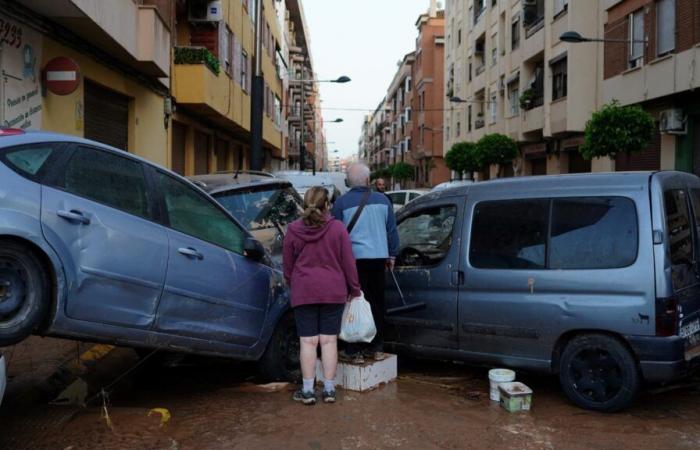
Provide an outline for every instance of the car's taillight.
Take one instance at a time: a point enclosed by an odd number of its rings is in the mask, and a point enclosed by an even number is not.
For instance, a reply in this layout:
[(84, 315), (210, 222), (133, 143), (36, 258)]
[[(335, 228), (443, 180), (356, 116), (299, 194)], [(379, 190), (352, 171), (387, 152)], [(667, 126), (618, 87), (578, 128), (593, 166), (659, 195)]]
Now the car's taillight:
[(21, 129), (13, 128), (0, 128), (0, 137), (5, 136), (9, 136), (25, 134), (25, 131)]
[(656, 336), (673, 336), (678, 333), (679, 315), (679, 306), (676, 298), (668, 298), (664, 299), (657, 299), (656, 304)]

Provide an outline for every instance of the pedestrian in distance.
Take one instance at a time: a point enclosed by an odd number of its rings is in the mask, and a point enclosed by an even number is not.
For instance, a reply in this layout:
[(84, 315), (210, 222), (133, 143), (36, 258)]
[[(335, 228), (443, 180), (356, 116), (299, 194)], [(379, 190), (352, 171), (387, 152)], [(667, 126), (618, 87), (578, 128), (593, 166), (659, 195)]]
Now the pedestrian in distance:
[(317, 355), (317, 349), (320, 343), (324, 381), (322, 400), (326, 403), (335, 403), (336, 397), (334, 381), (339, 357), (337, 344), (345, 302), (362, 295), (349, 235), (343, 222), (334, 219), (330, 214), (329, 193), (324, 187), (316, 186), (308, 190), (304, 197), (305, 209), (301, 218), (290, 224), (283, 245), (283, 267), (285, 279), (291, 290), (291, 300), (300, 342), (300, 360), (303, 384), (293, 395), (293, 399), (308, 405), (316, 404), (316, 395), (314, 390)]
[(387, 196), (370, 190), (370, 170), (364, 163), (356, 163), (349, 166), (346, 174), (351, 190), (336, 201), (332, 210), (333, 216), (348, 226), (361, 287), (366, 299), (370, 303), (377, 330), (374, 340), (369, 344), (348, 344), (340, 358), (356, 363), (363, 363), (366, 356), (379, 361), (386, 358), (383, 347), (385, 302), (385, 270), (393, 270), (399, 247), (399, 239), (393, 207)]
[(386, 183), (384, 179), (382, 178), (376, 178), (374, 182), (374, 187), (376, 192), (380, 193), (386, 196), (389, 201), (393, 204), (393, 202), (390, 197), (386, 194)]

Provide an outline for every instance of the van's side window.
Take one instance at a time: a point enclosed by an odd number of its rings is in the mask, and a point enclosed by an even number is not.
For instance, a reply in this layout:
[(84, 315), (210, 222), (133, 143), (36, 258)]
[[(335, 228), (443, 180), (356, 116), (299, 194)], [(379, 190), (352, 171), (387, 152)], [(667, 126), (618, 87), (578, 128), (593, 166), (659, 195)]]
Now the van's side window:
[(473, 225), (471, 231), (470, 262), (473, 267), (489, 269), (545, 269), (546, 248), (549, 208), (549, 200), (543, 199), (530, 200), (497, 201), (480, 203), (475, 207)]
[(591, 197), (589, 198), (570, 198), (553, 200), (552, 223), (551, 229), (549, 269), (597, 269), (620, 268), (630, 266), (636, 260), (638, 244), (638, 228), (635, 204), (630, 199), (619, 197)]
[(687, 198), (685, 191), (681, 190), (669, 190), (664, 193), (664, 201), (665, 207), (669, 249), (672, 268), (671, 272), (674, 289), (678, 290), (697, 282), (694, 271), (693, 265), (694, 257)]
[(458, 208), (451, 206), (442, 206), (421, 210), (404, 219), (397, 227), (400, 239), (400, 251), (396, 262), (398, 266), (434, 266), (440, 263), (448, 253), (452, 243), (453, 230)]

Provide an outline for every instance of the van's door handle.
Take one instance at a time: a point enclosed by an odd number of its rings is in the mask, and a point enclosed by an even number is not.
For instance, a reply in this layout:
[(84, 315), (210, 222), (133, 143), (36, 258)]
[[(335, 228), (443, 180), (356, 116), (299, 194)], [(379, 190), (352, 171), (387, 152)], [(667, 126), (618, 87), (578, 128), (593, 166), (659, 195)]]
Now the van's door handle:
[(178, 252), (183, 255), (191, 258), (195, 258), (199, 260), (203, 260), (204, 258), (203, 254), (202, 254), (195, 249), (191, 247), (184, 247), (178, 249)]
[(451, 274), (452, 274), (451, 284), (454, 286), (460, 286), (464, 284), (464, 275), (463, 271), (458, 270), (454, 270)]
[(77, 210), (72, 210), (68, 211), (64, 210), (60, 210), (56, 212), (58, 216), (72, 222), (80, 223), (86, 225), (90, 225), (90, 219), (86, 217), (81, 211)]

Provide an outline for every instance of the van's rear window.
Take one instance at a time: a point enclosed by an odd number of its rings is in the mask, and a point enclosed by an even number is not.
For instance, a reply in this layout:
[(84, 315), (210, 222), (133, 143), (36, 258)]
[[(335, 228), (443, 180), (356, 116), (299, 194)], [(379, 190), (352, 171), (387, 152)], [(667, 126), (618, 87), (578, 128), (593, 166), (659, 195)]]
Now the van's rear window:
[(488, 269), (597, 269), (620, 268), (632, 265), (636, 259), (638, 246), (638, 223), (636, 209), (632, 200), (620, 197), (583, 197), (578, 198), (534, 199), (483, 202), (476, 205), (471, 233), (470, 262), (473, 267)]

